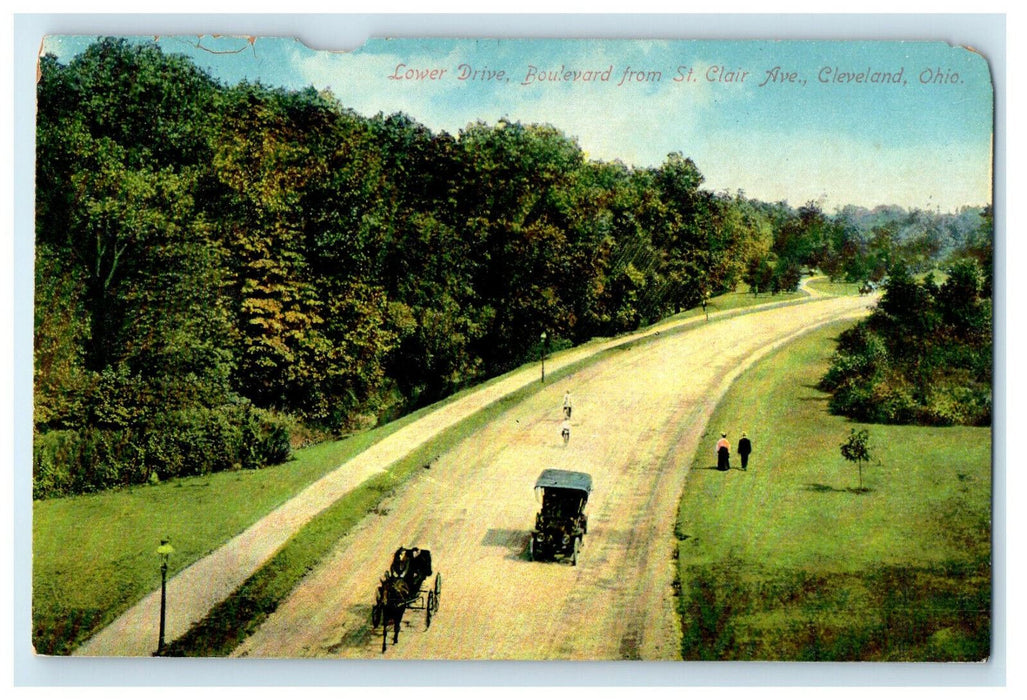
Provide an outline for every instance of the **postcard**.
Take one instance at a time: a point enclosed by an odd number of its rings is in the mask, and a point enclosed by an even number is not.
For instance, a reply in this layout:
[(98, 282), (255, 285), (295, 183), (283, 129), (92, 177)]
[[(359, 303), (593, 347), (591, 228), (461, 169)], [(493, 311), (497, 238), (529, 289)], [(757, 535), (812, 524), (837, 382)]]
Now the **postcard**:
[(256, 36), (48, 35), (40, 46), (36, 98), (32, 644), (37, 656), (462, 661), (754, 661), (985, 662), (993, 655), (992, 499), (995, 91), (989, 57), (973, 47), (934, 41), (375, 38), (353, 51), (313, 50), (297, 39)]

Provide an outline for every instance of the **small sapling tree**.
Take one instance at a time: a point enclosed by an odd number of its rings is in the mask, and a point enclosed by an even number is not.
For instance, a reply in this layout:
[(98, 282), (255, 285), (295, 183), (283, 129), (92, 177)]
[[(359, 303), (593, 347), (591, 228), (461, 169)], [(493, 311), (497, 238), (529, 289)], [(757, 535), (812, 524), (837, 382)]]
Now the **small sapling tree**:
[(840, 445), (840, 449), (842, 456), (849, 462), (853, 462), (857, 463), (859, 472), (859, 492), (864, 490), (862, 482), (862, 465), (872, 460), (871, 450), (869, 444), (869, 431), (865, 429), (858, 430), (854, 429), (850, 429), (850, 434), (846, 441)]

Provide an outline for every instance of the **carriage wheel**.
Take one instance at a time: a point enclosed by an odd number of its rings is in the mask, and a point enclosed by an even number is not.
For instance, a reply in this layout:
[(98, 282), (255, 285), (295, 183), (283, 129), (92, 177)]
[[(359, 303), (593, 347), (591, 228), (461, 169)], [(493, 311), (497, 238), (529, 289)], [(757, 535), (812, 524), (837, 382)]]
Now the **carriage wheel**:
[(575, 537), (571, 561), (572, 566), (576, 566), (581, 545), (581, 537)]
[(428, 592), (426, 607), (426, 619), (425, 621), (426, 629), (430, 627), (432, 616), (434, 609), (437, 609), (437, 605), (434, 591), (430, 590)]
[(441, 594), (442, 580), (441, 573), (436, 575), (434, 588), (435, 600), (435, 609), (438, 610), (438, 602), (440, 598)]
[(529, 561), (536, 561), (535, 552), (535, 539), (533, 535), (529, 543)]

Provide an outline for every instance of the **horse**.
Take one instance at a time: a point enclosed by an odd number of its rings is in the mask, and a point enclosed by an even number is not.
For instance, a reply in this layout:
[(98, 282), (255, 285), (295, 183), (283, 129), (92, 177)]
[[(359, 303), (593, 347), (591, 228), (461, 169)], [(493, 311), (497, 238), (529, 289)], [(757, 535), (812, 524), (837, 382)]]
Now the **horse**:
[(386, 651), (389, 626), (393, 625), (393, 644), (397, 644), (401, 622), (410, 597), (410, 588), (406, 580), (399, 576), (389, 573), (381, 581), (379, 589), (372, 622), (381, 621), (383, 630), (382, 653)]

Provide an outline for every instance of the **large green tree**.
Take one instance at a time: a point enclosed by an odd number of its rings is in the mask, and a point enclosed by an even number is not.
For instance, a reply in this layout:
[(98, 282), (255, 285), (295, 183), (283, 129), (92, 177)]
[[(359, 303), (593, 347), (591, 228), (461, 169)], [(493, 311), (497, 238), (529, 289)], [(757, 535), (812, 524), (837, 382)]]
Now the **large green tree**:
[(513, 123), (501, 120), (494, 128), (477, 123), (462, 131), (458, 140), (460, 168), (453, 194), (457, 208), (454, 224), (476, 262), (473, 285), (481, 301), (482, 317), (489, 325), (475, 349), (490, 372), (501, 371), (524, 359), (543, 330), (554, 336), (567, 336), (573, 324), (572, 312), (561, 291), (574, 272), (568, 266), (569, 245), (567, 235), (570, 200), (569, 193), (575, 174), (584, 162), (579, 145), (552, 127)]
[[(185, 422), (197, 427), (193, 437), (222, 430), (218, 411), (233, 412), (236, 429), (243, 419), (231, 390), (233, 325), (226, 290), (226, 251), (211, 220), (209, 202), (212, 120), (219, 86), (184, 59), (165, 55), (154, 47), (104, 39), (64, 66), (49, 56), (41, 59), (38, 92), (36, 197), (37, 301), (36, 348), (37, 482), (41, 493), (88, 489), (128, 483), (183, 468), (205, 470), (211, 462), (181, 460)], [(212, 455), (211, 460), (231, 465), (233, 455)]]
[[(221, 287), (221, 249), (195, 196), (203, 176), (204, 147), (216, 85), (184, 60), (165, 57), (156, 49), (130, 46), (123, 41), (105, 40), (94, 45), (65, 68), (44, 57), (39, 85), (37, 239), (41, 257), (51, 256), (49, 264), (39, 266), (40, 272), (65, 281), (65, 308), (73, 308), (88, 330), (79, 332), (81, 367), (95, 374), (120, 363), (147, 385), (161, 386), (160, 396), (165, 403), (181, 404), (197, 391), (224, 395), (229, 362), (224, 345), (229, 329)], [(194, 377), (192, 382), (175, 381), (176, 377)]]

